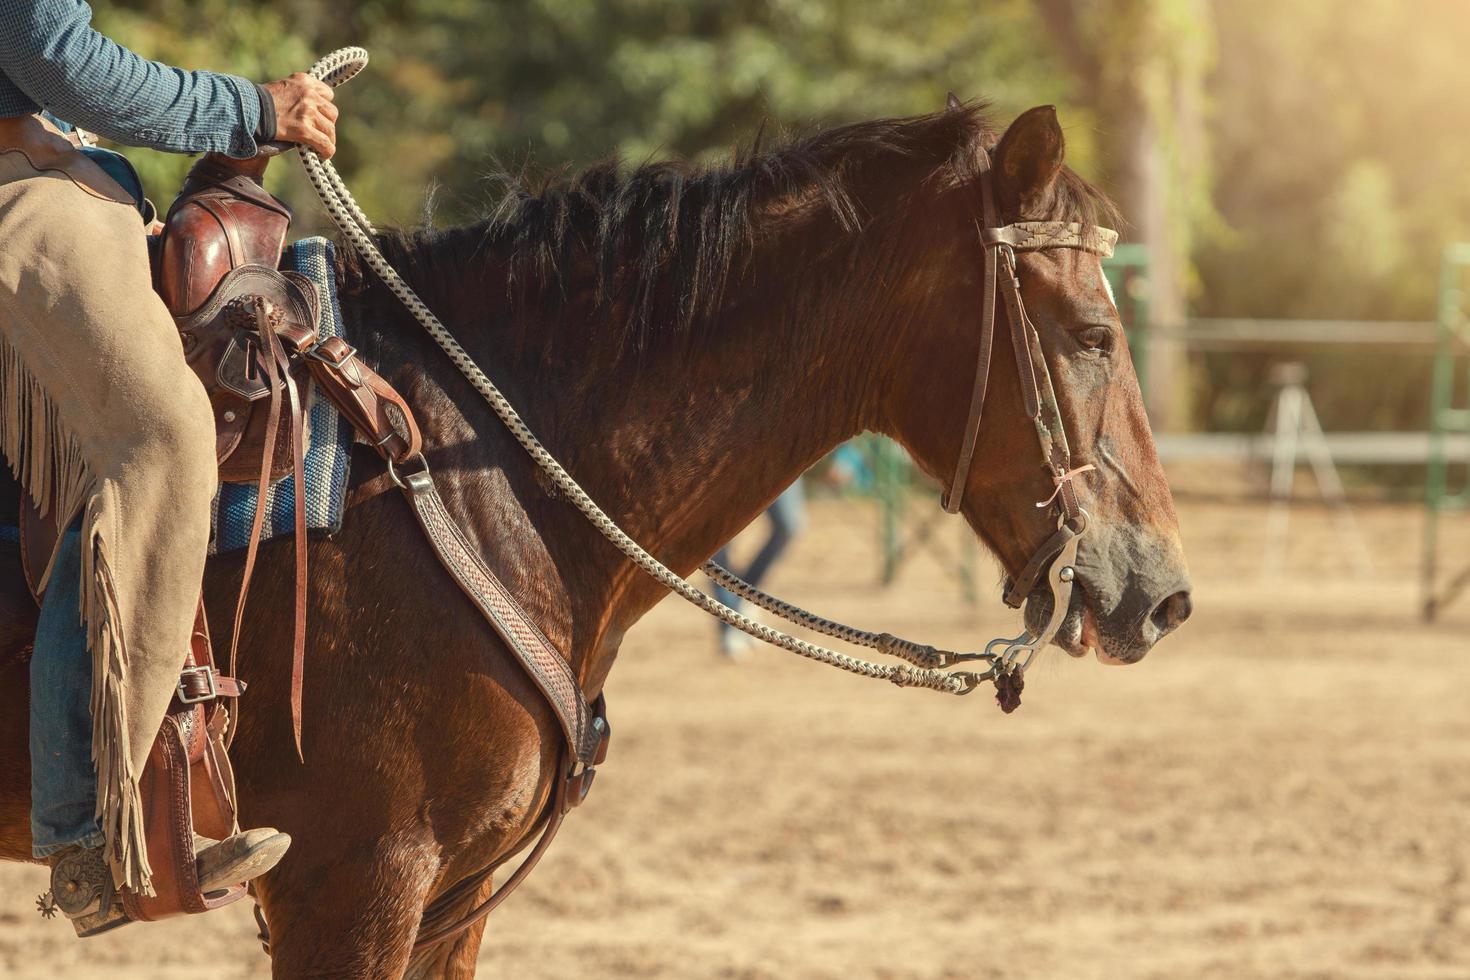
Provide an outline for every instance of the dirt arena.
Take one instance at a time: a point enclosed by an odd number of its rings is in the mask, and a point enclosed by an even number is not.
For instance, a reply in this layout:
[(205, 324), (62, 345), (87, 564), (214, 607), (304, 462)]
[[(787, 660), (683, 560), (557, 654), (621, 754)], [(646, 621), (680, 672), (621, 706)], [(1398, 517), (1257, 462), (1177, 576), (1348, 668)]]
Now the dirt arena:
[[(1430, 629), (1418, 625), (1415, 583), (1421, 516), (1413, 506), (1360, 509), (1377, 570), (1363, 581), (1348, 577), (1325, 513), (1305, 507), (1293, 513), (1289, 578), (1270, 583), (1259, 577), (1265, 509), (1257, 505), (1182, 501), (1181, 516), (1195, 580), (1195, 618), (1136, 667), (1110, 668), (1052, 653), (1029, 675), (1023, 708), (1006, 718), (983, 693), (963, 701), (852, 678), (768, 649), (735, 666), (715, 657), (712, 624), (669, 601), (630, 636), (610, 685), (615, 747), (588, 805), (577, 813), (529, 884), (493, 918), (482, 953), (482, 977), (839, 978), (1470, 978), (1470, 598)], [(977, 644), (1014, 626), (993, 595), (996, 573), (981, 561), (986, 602), (965, 605), (949, 567), (929, 554), (914, 557), (895, 588), (877, 589), (876, 519), (861, 501), (818, 501), (810, 529), (771, 584), (819, 611), (937, 643)], [(36, 867), (0, 867), (0, 975), (13, 978), (139, 980), (191, 977), (261, 977), (269, 974), (244, 903), (202, 921), (133, 927), (84, 944), (31, 910), (45, 875)], [(1470, 517), (1449, 521), (1448, 550), (1470, 563)]]

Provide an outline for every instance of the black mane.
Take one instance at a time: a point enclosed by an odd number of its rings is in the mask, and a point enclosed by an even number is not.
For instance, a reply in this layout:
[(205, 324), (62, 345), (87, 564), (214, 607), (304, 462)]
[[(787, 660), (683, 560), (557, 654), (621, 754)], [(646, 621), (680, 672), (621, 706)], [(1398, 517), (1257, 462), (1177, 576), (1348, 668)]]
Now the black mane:
[[(652, 162), (627, 170), (614, 158), (593, 165), (573, 177), (532, 180), (500, 171), (489, 178), (501, 191), (485, 220), (462, 228), (385, 233), (380, 243), (393, 265), (423, 283), (462, 278), (468, 262), (492, 263), (502, 271), (506, 304), (523, 326), (557, 320), (572, 287), (569, 274), (579, 260), (595, 267), (596, 330), (618, 339), (621, 351), (643, 352), (661, 334), (688, 335), (717, 310), (756, 233), (756, 203), (778, 211), (782, 205), (825, 208), (842, 234), (858, 233), (871, 217), (864, 209), (864, 187), (891, 185), (902, 172), (912, 190), (933, 179), (956, 181), (968, 178), (975, 145), (992, 146), (998, 136), (985, 119), (985, 104), (973, 103), (929, 115), (853, 123), (766, 148), (759, 137), (724, 166), (696, 167), (679, 160)], [(1106, 197), (1070, 170), (1064, 170), (1046, 218), (1090, 224), (1117, 216)]]

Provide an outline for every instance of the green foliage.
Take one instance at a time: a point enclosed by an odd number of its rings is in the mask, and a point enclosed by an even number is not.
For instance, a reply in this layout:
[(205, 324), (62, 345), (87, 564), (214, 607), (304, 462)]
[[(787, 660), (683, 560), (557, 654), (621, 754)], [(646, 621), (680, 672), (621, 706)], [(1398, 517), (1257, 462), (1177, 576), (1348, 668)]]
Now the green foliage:
[[(370, 48), (374, 66), (343, 92), (340, 165), (370, 212), (385, 224), (467, 220), (483, 210), (494, 190), (484, 177), (499, 167), (554, 171), (616, 153), (632, 161), (671, 153), (705, 160), (754, 137), (764, 121), (781, 130), (936, 109), (947, 91), (992, 100), (1002, 120), (1033, 104), (1056, 103), (1067, 130), (1071, 163), (1109, 180), (1142, 228), (1133, 137), (1145, 120), (1164, 151), (1157, 200), (1190, 276), (1192, 312), (1208, 316), (1432, 318), (1438, 255), (1444, 243), (1470, 235), (1470, 183), (1464, 170), (1470, 131), (1470, 14), (1461, 0), (1366, 0), (1291, 4), (1275, 0), (816, 0), (275, 0), (120, 0), (96, 4), (98, 26), (149, 57), (266, 80), (303, 68), (317, 55), (351, 42)], [(1403, 359), (1350, 358), (1325, 364), (1314, 388), (1329, 425), (1422, 425), (1422, 366)], [(1254, 425), (1265, 405), (1257, 384), (1264, 367), (1243, 356), (1195, 363), (1197, 422)], [(296, 206), (301, 232), (321, 227), (315, 203), (294, 165), (274, 167), (273, 188)], [(156, 199), (167, 202), (188, 161), (142, 152), (134, 154)]]
[[(227, 0), (155, 0), (148, 2), (98, 4), (96, 26), (112, 38), (144, 55), (186, 68), (202, 68), (237, 73), (261, 82), (284, 75), (313, 59), (308, 43), (292, 34), (286, 5), (254, 4), (244, 8)], [(150, 193), (163, 208), (191, 163), (187, 158), (153, 152), (129, 150), (128, 156), (137, 166)]]
[[(1194, 305), (1199, 315), (1425, 320), (1435, 318), (1440, 253), (1446, 244), (1470, 236), (1470, 103), (1459, 96), (1470, 86), (1470, 12), (1460, 0), (1418, 0), (1410, 9), (1395, 0), (1286, 4), (1266, 0), (1235, 0), (1218, 4), (1219, 68), (1211, 83), (1215, 107), (1211, 126), (1217, 181), (1213, 196), (1226, 231), (1208, 238), (1195, 255), (1203, 286)], [(1304, 355), (1312, 368), (1313, 396), (1326, 425), (1337, 429), (1424, 428), (1427, 424), (1428, 363), (1419, 351), (1360, 353), (1341, 351), (1281, 351), (1276, 358)], [(1197, 421), (1216, 427), (1260, 425), (1268, 395), (1261, 384), (1269, 359), (1261, 354), (1203, 360), (1198, 385), (1207, 400)]]
[[(736, 142), (750, 140), (765, 122), (779, 129), (937, 110), (948, 90), (992, 100), (1003, 117), (1043, 102), (1066, 103), (1071, 80), (1054, 69), (1028, 0), (995, 0), (977, 17), (974, 3), (949, 0), (626, 0), (615, 4), (590, 0), (427, 0), (357, 3), (345, 23), (324, 0), (236, 4), (223, 0), (135, 0), (99, 8), (98, 26), (149, 56), (191, 67), (208, 67), (263, 80), (303, 68), (319, 53), (346, 43), (361, 43), (373, 53), (372, 69), (342, 92), (341, 166), (369, 210), (388, 221), (415, 222), (434, 188), (433, 206), (440, 221), (463, 220), (483, 209), (488, 191), (483, 176), (499, 167), (551, 171), (617, 154), (632, 161), (673, 154), (700, 159), (718, 156)], [(145, 175), (156, 194), (175, 185), (187, 162), (141, 153)], [(1074, 136), (1073, 157), (1085, 165), (1093, 155), (1088, 113), (1068, 113)], [(280, 188), (304, 215), (312, 212), (303, 185), (293, 179)]]
[(1219, 6), (1220, 70), (1215, 82), (1219, 185), (1215, 198), (1231, 232), (1199, 255), (1209, 285), (1198, 306), (1206, 314), (1432, 319), (1440, 248), (1470, 232), (1470, 186), (1465, 167), (1470, 131), (1470, 104), (1458, 96), (1470, 83), (1470, 62), (1463, 56), (1470, 39), (1470, 11), (1458, 0), (1421, 0), (1410, 17), (1396, 0), (1362, 0), (1353, 4), (1283, 4), (1259, 0), (1241, 0)]

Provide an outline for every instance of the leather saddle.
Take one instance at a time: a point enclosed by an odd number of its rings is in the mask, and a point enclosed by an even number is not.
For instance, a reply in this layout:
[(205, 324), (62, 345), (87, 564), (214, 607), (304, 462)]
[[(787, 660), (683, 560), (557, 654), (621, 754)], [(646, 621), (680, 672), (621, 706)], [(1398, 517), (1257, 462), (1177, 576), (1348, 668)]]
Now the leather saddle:
[[(406, 401), (339, 337), (321, 338), (317, 329), (322, 300), (314, 283), (297, 273), (277, 270), (292, 220), (290, 209), (262, 186), (269, 154), (244, 162), (211, 153), (197, 161), (166, 217), (163, 235), (150, 241), (155, 287), (176, 320), (187, 361), (208, 392), (216, 425), (216, 451), (222, 481), (256, 483), (258, 502), (236, 609), (230, 660), (233, 664), (260, 537), (268, 486), (287, 475), (295, 476), (296, 596), (291, 705), (297, 749), (300, 754), (302, 672), (306, 629), (307, 563), (303, 467), (307, 406), (313, 389), (331, 400), (360, 435), (391, 463), (406, 463), (421, 451), (421, 438)], [(202, 601), (179, 684), (141, 779), (147, 844), (156, 895), (147, 897), (123, 891), (124, 909), (129, 919), (148, 920), (207, 911), (245, 897), (244, 883), (206, 894), (200, 891), (194, 857), (195, 833), (221, 840), (238, 830), (234, 782), (226, 748), (233, 734), (230, 706), (247, 686), (217, 669)], [(22, 563), (33, 586), (56, 541), (57, 527), (26, 499), (21, 514)]]
[(329, 399), (369, 443), (390, 461), (406, 461), (420, 449), (420, 434), (403, 397), (357, 358), (357, 352), (340, 337), (321, 338), (317, 328), (322, 301), (315, 284), (297, 273), (277, 270), (292, 220), (290, 208), (263, 188), (263, 176), (274, 150), (247, 161), (210, 153), (193, 166), (165, 221), (165, 230), (153, 249), (156, 287), (179, 327), (187, 359), (210, 396), (215, 413), (221, 479), (232, 483), (279, 479), (293, 472), (290, 444), (302, 425), (283, 408), (272, 425), (272, 404), (296, 391), (302, 409), (312, 388)]
[(193, 167), (166, 218), (155, 270), (157, 289), (178, 324), (187, 360), (208, 391), (215, 416), (220, 479), (231, 482), (258, 482), (265, 462), (269, 479), (280, 479), (293, 471), (291, 431), (301, 420), (269, 409), (273, 399), (306, 389), (308, 369), (299, 357), (288, 364), (278, 364), (272, 336), (280, 338), (288, 356), (316, 343), (320, 299), (313, 283), (296, 273), (276, 270), (293, 217), (288, 207), (262, 186), (266, 158), (243, 162), (207, 155)]

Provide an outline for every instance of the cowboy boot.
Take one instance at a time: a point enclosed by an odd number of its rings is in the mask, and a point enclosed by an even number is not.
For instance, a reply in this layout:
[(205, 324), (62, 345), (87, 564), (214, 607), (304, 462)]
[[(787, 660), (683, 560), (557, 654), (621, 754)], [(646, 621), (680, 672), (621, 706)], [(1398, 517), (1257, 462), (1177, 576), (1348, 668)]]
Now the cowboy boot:
[[(37, 905), (44, 917), (52, 917), (58, 909), (70, 920), (79, 937), (88, 938), (132, 922), (125, 912), (102, 847), (86, 848), (76, 845), (61, 851), (51, 857), (51, 891), (40, 898)], [(290, 844), (290, 836), (268, 828), (260, 828), (238, 833), (220, 842), (197, 835), (194, 842), (200, 891), (205, 894), (252, 880), (270, 871), (285, 854)]]
[(237, 833), (221, 842), (196, 834), (194, 842), (200, 893), (207, 894), (237, 884), (247, 883), (271, 870), (283, 858), (291, 843), (290, 836), (270, 828), (258, 828)]
[(102, 846), (88, 848), (75, 845), (53, 854), (49, 860), (51, 868), (50, 891), (38, 899), (38, 907), (44, 917), (51, 918), (59, 910), (70, 920), (78, 936), (84, 938), (94, 936), (126, 924), (131, 921), (123, 910), (120, 894), (115, 887), (111, 870)]

